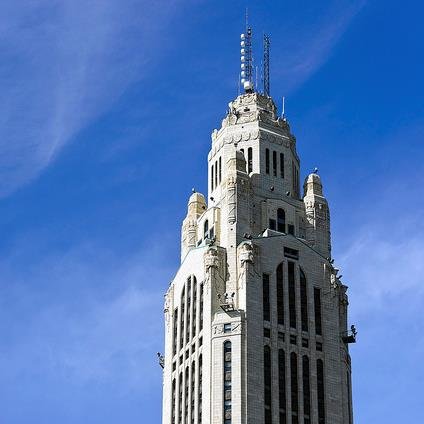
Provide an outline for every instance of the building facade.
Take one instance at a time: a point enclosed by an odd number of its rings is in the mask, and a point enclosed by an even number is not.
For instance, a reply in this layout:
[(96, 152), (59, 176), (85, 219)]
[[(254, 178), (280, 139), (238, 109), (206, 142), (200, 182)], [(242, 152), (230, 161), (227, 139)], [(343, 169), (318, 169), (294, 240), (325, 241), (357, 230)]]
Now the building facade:
[(191, 195), (181, 233), (181, 265), (165, 296), (165, 339), (163, 397), (163, 424), (352, 424), (351, 366), (348, 346), (356, 336), (347, 329), (347, 287), (341, 283), (331, 257), (330, 220), (329, 208), (318, 172), (308, 174), (301, 193), (299, 177), (300, 163), (296, 148), (296, 141), (285, 118), (278, 117), (275, 104), (270, 97), (249, 89), (231, 102), (220, 129), (212, 132), (212, 144), (208, 159), (208, 198), (197, 192)]

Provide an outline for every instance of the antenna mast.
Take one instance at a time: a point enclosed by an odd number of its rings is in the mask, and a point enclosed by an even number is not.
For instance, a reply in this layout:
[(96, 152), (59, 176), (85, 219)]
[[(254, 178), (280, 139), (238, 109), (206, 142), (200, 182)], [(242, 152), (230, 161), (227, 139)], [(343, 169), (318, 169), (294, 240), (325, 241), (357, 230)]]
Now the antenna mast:
[(248, 12), (246, 8), (246, 32), (240, 35), (241, 43), (240, 41), (241, 49), (240, 51), (241, 55), (241, 82), (243, 85), (245, 92), (251, 92), (254, 90), (253, 77), (253, 68), (252, 45), (252, 30), (248, 23)]
[(264, 34), (263, 39), (263, 91), (265, 96), (269, 97), (270, 95), (270, 68), (269, 70), (270, 62), (270, 38), (268, 35)]

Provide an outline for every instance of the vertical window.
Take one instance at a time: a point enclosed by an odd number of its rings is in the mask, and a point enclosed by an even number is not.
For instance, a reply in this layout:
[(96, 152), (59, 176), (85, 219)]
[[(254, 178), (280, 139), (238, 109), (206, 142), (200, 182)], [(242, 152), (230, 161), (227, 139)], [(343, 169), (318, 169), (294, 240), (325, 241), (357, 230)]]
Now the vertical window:
[(277, 152), (275, 151), (273, 151), (273, 175), (276, 176), (277, 176)]
[(289, 299), (289, 309), (290, 327), (295, 328), (296, 328), (296, 303), (295, 280), (295, 274), (294, 263), (292, 262), (288, 262), (288, 277)]
[(210, 179), (211, 185), (211, 191), (215, 190), (214, 189), (214, 165), (212, 165), (211, 168), (211, 175)]
[(283, 178), (284, 178), (284, 154), (282, 153), (280, 153), (280, 177)]
[(172, 381), (172, 398), (171, 396), (172, 402), (171, 420), (171, 424), (175, 424), (176, 412), (175, 407), (176, 409), (176, 391), (175, 393), (176, 386), (175, 377)]
[(199, 332), (202, 331), (203, 327), (203, 306), (204, 290), (204, 286), (202, 282), (200, 285), (199, 308)]
[(218, 163), (219, 162), (215, 161), (215, 189), (218, 185)]
[(299, 424), (298, 417), (298, 382), (297, 359), (297, 355), (293, 352), (290, 356), (290, 364), (291, 386), (291, 392), (292, 420), (292, 424)]
[(193, 361), (191, 367), (191, 415), (190, 413), (191, 420), (191, 424), (194, 424), (195, 422), (195, 414), (194, 416), (195, 410), (195, 361)]
[(278, 369), (279, 391), (279, 424), (286, 424), (286, 382), (285, 359), (285, 353), (283, 349), (279, 349), (278, 358)]
[(280, 208), (277, 211), (277, 231), (285, 233), (286, 232), (285, 227), (286, 226), (285, 221), (285, 213), (284, 209)]
[(277, 286), (277, 312), (278, 324), (283, 325), (284, 325), (284, 293), (283, 270), (284, 264), (283, 262), (278, 265), (276, 272)]
[(251, 147), (249, 147), (248, 150), (248, 173), (250, 174), (253, 170), (253, 152)]
[(179, 394), (178, 413), (178, 423), (182, 423), (182, 416), (183, 398), (183, 374), (184, 373), (180, 372), (179, 377)]
[(302, 371), (303, 393), (304, 415), (304, 424), (311, 424), (311, 404), (310, 381), (310, 374), (309, 359), (305, 354), (302, 358)]
[(208, 236), (209, 228), (209, 224), (207, 218), (204, 223), (203, 230), (203, 237), (205, 240)]
[(264, 402), (265, 424), (272, 424), (272, 414), (271, 401), (272, 397), (271, 388), (272, 384), (271, 361), (271, 350), (269, 346), (265, 346), (264, 349)]
[(202, 386), (203, 376), (202, 378), (203, 373), (202, 360), (202, 355), (199, 356), (198, 367), (198, 424), (202, 424)]
[(270, 276), (267, 274), (263, 274), (263, 319), (266, 321), (270, 321)]
[(177, 346), (178, 328), (178, 309), (177, 307), (174, 311), (173, 326), (173, 355), (175, 355), (177, 350)]
[(186, 366), (185, 372), (184, 401), (185, 399), (184, 406), (184, 424), (188, 424), (189, 404), (189, 368), (190, 367)]
[(347, 371), (346, 376), (347, 385), (348, 393), (348, 408), (349, 420), (349, 424), (352, 424), (352, 408), (351, 401), (352, 403), (351, 386), (351, 377), (349, 371)]
[(317, 361), (317, 389), (318, 411), (318, 424), (325, 424), (325, 405), (324, 382), (324, 369), (323, 362), (320, 358)]
[(181, 296), (181, 307), (180, 326), (180, 347), (179, 345), (180, 351), (183, 347), (184, 343), (184, 329), (185, 309), (185, 288), (184, 286)]
[(221, 184), (222, 178), (222, 159), (220, 156), (219, 161), (219, 184)]
[(196, 334), (197, 308), (197, 281), (195, 276), (193, 276), (193, 308), (192, 327), (192, 336), (193, 338)]
[(232, 405), (232, 357), (231, 359), (232, 351), (231, 342), (227, 340), (224, 344), (224, 380), (224, 394), (224, 424), (231, 424), (232, 420), (232, 411), (231, 409)]
[(315, 331), (317, 335), (322, 335), (322, 331), (321, 312), (321, 296), (320, 289), (315, 287), (314, 290), (314, 302), (315, 322)]
[(272, 230), (276, 230), (276, 220), (274, 219), (269, 219), (269, 228)]
[(265, 151), (265, 162), (266, 174), (269, 174), (270, 172), (270, 150), (267, 148)]
[(186, 318), (186, 326), (185, 324), (186, 330), (186, 336), (185, 343), (187, 344), (190, 340), (191, 319), (191, 278), (190, 276), (187, 280), (187, 297)]
[(307, 288), (307, 284), (306, 277), (302, 269), (300, 268), (299, 267), (300, 275), (300, 289), (301, 311), (301, 323), (302, 331), (308, 332), (308, 311)]

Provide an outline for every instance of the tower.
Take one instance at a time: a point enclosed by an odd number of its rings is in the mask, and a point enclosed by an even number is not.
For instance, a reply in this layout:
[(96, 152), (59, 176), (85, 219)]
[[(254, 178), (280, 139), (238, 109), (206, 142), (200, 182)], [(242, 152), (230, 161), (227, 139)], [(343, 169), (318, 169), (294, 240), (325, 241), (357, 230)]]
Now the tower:
[[(248, 83), (244, 84), (245, 92), (232, 101), (219, 129), (212, 131), (212, 145), (208, 157), (208, 198), (194, 191), (188, 202), (187, 217), (183, 220), (181, 239), (181, 264), (165, 295), (165, 339), (163, 397), (163, 424), (352, 424), (351, 366), (348, 344), (355, 341), (356, 329), (347, 330), (347, 287), (341, 282), (331, 256), (329, 208), (317, 170), (306, 177), (302, 195), (299, 182), (300, 162), (296, 149), (296, 141), (285, 118), (278, 117), (276, 107), (270, 95), (256, 92), (245, 66), (241, 68)], [(251, 30), (248, 35), (242, 35), (242, 55), (246, 55), (246, 37), (250, 48)]]

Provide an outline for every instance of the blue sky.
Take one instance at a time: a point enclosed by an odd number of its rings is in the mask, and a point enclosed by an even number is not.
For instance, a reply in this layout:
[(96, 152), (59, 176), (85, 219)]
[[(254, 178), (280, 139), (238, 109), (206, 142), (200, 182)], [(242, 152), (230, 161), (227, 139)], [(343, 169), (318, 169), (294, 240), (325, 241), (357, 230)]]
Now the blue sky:
[(287, 115), (297, 139), (303, 175), (318, 165), (332, 213), (333, 252), (346, 284), (350, 285), (351, 320), (358, 328), (359, 342), (352, 347), (355, 423), (421, 422), (424, 340), (422, 307), (424, 300), (423, 206), (424, 52), (423, 3), (416, 1), (401, 3), (390, 0), (283, 2), (279, 1), (123, 0), (34, 0), (30, 2), (5, 0), (0, 5), (0, 385), (0, 423), (159, 423), (161, 414), (161, 372), (154, 355), (162, 348), (162, 296), (178, 265), (180, 225), (191, 189), (206, 190), (206, 161), (211, 131), (219, 125), (229, 101), (237, 95), (236, 81), (239, 64), (239, 33), (243, 30), (244, 8), (248, 5), (258, 43), (263, 30), (272, 36), (271, 91), (280, 108), (282, 95), (286, 96)]

